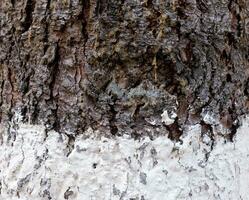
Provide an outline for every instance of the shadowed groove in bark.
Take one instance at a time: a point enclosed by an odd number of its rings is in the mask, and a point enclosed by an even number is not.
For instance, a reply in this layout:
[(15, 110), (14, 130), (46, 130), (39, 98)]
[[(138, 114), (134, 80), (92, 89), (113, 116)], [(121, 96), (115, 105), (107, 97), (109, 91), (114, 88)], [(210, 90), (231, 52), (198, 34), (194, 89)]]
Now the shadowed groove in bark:
[(16, 1), (17, 0), (11, 0), (11, 3), (13, 7), (15, 7)]
[(23, 29), (22, 33), (23, 31), (23, 33), (29, 30), (30, 27), (33, 21), (33, 13), (35, 6), (35, 0), (27, 0), (26, 3), (25, 11), (25, 15), (24, 22), (22, 23)]
[(84, 40), (84, 54), (85, 52), (85, 48), (88, 38), (87, 27), (89, 19), (87, 18), (89, 18), (90, 4), (90, 0), (81, 0), (81, 4), (82, 8), (80, 15), (79, 14), (78, 18), (81, 22), (81, 30)]
[(59, 43), (55, 44), (55, 52), (54, 59), (50, 64), (49, 62), (48, 66), (50, 69), (50, 75), (51, 79), (49, 84), (50, 96), (49, 102), (50, 100), (52, 104), (55, 104), (55, 108), (51, 109), (52, 111), (53, 119), (54, 119), (52, 123), (53, 123), (52, 128), (57, 131), (61, 130), (60, 129), (59, 117), (57, 112), (58, 110), (58, 95), (57, 93), (55, 97), (55, 92), (56, 80), (57, 80), (59, 73), (59, 64), (60, 60), (59, 47)]
[(96, 11), (95, 12), (98, 18), (103, 12), (104, 10), (104, 4), (106, 0), (97, 0)]
[(51, 4), (51, 0), (48, 0), (47, 2), (45, 16), (45, 21), (46, 19), (45, 23), (44, 36), (43, 40), (44, 44), (44, 54), (47, 50), (48, 46), (47, 42), (48, 44), (49, 36), (49, 22), (51, 13), (50, 8)]

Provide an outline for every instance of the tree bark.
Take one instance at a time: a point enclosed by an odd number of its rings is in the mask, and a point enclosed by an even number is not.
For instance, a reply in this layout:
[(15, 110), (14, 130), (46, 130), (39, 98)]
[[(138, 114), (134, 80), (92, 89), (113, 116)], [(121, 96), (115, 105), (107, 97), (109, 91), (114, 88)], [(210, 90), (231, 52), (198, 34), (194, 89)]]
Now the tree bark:
[(108, 135), (116, 135), (129, 134), (136, 138), (146, 135), (152, 137), (168, 133), (170, 139), (178, 140), (187, 127), (194, 124), (201, 124), (204, 133), (213, 140), (215, 134), (220, 134), (231, 141), (239, 125), (238, 118), (248, 112), (249, 82), (249, 46), (249, 2), (245, 0), (145, 0), (141, 1), (129, 0), (29, 0), (2, 0), (0, 6), (1, 23), (0, 32), (0, 103), (1, 107), (0, 118), (2, 123), (18, 120), (33, 124), (45, 124), (48, 130), (52, 129), (68, 134), (81, 134), (89, 127)]

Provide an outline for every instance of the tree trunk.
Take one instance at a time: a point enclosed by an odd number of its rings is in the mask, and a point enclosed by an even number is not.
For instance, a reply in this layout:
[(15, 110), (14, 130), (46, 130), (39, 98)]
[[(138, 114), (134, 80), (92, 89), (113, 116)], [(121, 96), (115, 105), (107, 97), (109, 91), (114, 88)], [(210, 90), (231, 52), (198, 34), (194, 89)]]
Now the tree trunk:
[(201, 124), (204, 132), (209, 132), (209, 137), (213, 138), (214, 134), (220, 134), (231, 140), (239, 125), (238, 117), (247, 112), (249, 91), (248, 86), (249, 69), (248, 64), (249, 20), (248, 16), (249, 2), (244, 0), (215, 0), (211, 1), (201, 0), (146, 0), (142, 1), (128, 0), (59, 0), (55, 1), (47, 0), (2, 0), (0, 6), (1, 17), (0, 52), (0, 86), (1, 123), (17, 120), (33, 124), (45, 124), (48, 130), (53, 129), (60, 132), (74, 135), (82, 133), (89, 127), (108, 135), (116, 135), (129, 134), (136, 138), (147, 135), (151, 137), (168, 133), (169, 139), (178, 140), (188, 125)]
[(0, 199), (37, 200), (93, 200), (119, 200), (234, 199), (248, 199), (248, 183), (249, 159), (248, 136), (249, 117), (243, 119), (249, 108), (249, 0), (0, 0)]

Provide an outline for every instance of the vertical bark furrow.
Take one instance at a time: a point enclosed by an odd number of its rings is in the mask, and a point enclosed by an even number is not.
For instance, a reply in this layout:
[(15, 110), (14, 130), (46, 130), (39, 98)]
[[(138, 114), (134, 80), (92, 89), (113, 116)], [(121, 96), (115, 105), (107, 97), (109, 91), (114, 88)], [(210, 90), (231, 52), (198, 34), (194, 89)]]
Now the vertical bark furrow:
[(22, 24), (23, 28), (23, 32), (22, 30), (23, 33), (29, 30), (30, 27), (33, 21), (33, 13), (35, 6), (35, 1), (33, 0), (28, 0), (26, 1), (25, 12), (25, 16), (24, 20)]

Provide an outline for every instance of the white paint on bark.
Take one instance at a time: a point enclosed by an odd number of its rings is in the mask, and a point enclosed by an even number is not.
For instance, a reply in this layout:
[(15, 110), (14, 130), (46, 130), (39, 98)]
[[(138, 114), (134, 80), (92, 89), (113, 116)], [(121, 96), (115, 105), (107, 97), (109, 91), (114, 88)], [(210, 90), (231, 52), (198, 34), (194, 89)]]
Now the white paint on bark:
[(177, 117), (176, 113), (173, 112), (173, 114), (172, 112), (170, 116), (167, 110), (166, 110), (161, 114), (162, 120), (163, 123), (164, 121), (165, 125), (170, 125), (174, 123), (176, 117)]
[(216, 144), (211, 152), (208, 138), (201, 139), (199, 125), (190, 128), (182, 137), (183, 144), (174, 143), (164, 135), (152, 141), (148, 137), (138, 141), (125, 136), (113, 138), (98, 138), (98, 134), (90, 129), (83, 135), (76, 137), (75, 141), (70, 141), (67, 136), (53, 131), (46, 134), (42, 126), (21, 125), (16, 134), (8, 139), (7, 134), (3, 134), (0, 149), (0, 162), (1, 200), (37, 200), (44, 199), (61, 200), (65, 199), (88, 200), (102, 200), (130, 199), (161, 200), (190, 199), (195, 200), (220, 199), (245, 200), (249, 199), (248, 191), (249, 185), (248, 173), (249, 169), (249, 133), (249, 118), (247, 118), (238, 132), (233, 143), (229, 142), (225, 143), (224, 139), (216, 138)]

